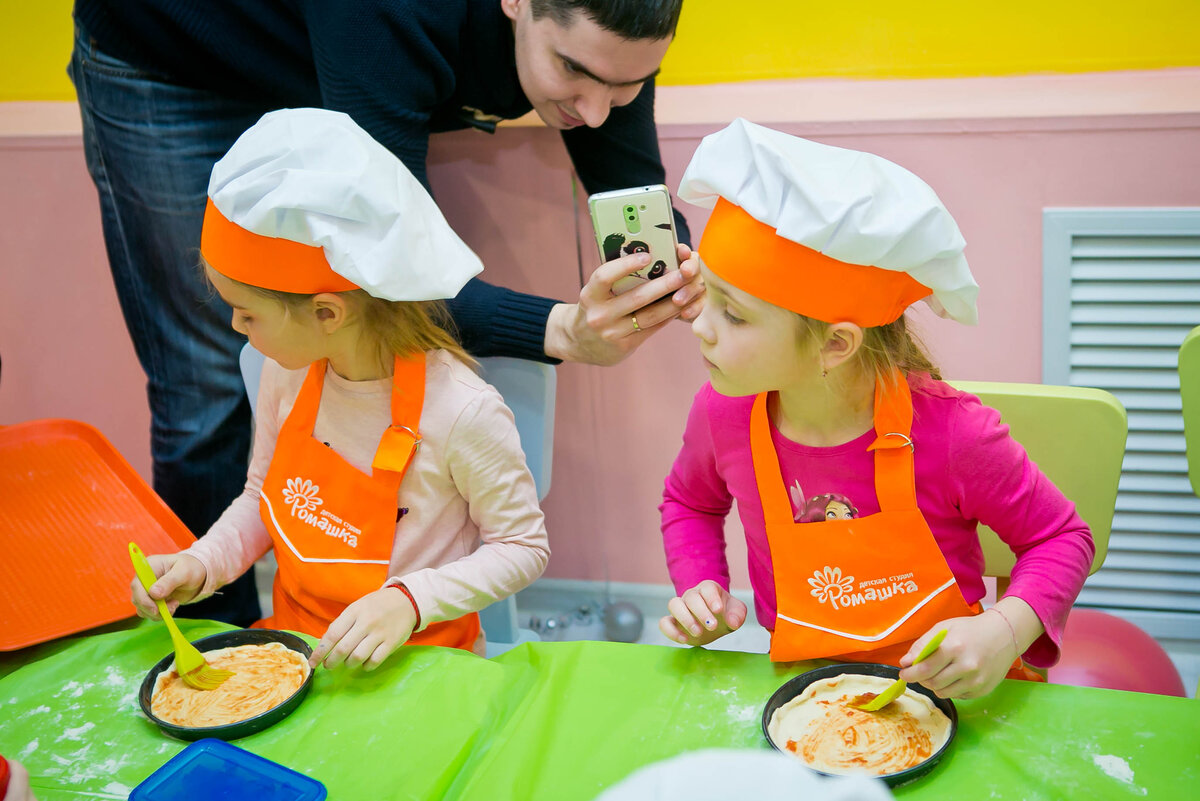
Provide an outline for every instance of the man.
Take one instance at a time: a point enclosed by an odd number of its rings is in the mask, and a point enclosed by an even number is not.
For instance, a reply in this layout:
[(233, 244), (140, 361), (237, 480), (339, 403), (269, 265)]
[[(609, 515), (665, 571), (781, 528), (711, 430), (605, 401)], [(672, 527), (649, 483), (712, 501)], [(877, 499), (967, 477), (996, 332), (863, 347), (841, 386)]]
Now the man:
[[(108, 257), (125, 319), (148, 379), (155, 489), (195, 534), (203, 535), (241, 489), (250, 438), (249, 409), (236, 360), (243, 341), (229, 326), (230, 311), (207, 286), (195, 265), (210, 168), (263, 113), (281, 107), (322, 107), (346, 112), (389, 149), (428, 187), (425, 164), (429, 134), (472, 126), (492, 131), (496, 121), (535, 111), (549, 127), (558, 128), (588, 193), (664, 181), (653, 116), (653, 79), (674, 33), (682, 0), (113, 0), (75, 0), (76, 40), (70, 71), (79, 98), (88, 166), (99, 192)], [(694, 258), (677, 271), (617, 297), (611, 283), (643, 264), (629, 256), (599, 267), (572, 305), (507, 290), (474, 279), (450, 305), (465, 345), (474, 354), (611, 364), (625, 357), (662, 323), (676, 316), (695, 317), (703, 295)], [(188, 608), (188, 614), (244, 624), (261, 617), (251, 573), (216, 597)], [(676, 212), (681, 241), (688, 242), (687, 226)]]

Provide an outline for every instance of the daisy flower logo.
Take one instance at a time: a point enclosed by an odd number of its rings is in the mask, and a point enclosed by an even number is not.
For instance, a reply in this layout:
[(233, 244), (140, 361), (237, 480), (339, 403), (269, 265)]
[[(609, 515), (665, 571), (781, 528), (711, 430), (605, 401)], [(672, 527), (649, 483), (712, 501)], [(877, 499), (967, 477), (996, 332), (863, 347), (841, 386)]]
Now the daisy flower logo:
[(315, 484), (310, 480), (297, 477), (287, 481), (282, 493), (285, 503), (290, 505), (293, 516), (302, 511), (313, 511), (324, 502), (317, 495), (320, 486)]
[(814, 571), (813, 577), (806, 579), (813, 589), (809, 592), (821, 602), (828, 603), (836, 608), (838, 599), (852, 591), (854, 576), (842, 576), (840, 567), (833, 567), (825, 566), (822, 570)]

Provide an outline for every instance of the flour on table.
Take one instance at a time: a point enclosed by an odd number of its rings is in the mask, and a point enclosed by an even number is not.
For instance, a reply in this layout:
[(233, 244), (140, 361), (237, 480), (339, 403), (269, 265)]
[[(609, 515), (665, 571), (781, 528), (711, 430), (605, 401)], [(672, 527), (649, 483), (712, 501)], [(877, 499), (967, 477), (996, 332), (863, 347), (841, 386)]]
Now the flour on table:
[[(738, 706), (727, 700), (729, 704), (726, 708), (726, 717), (730, 722), (742, 723), (756, 719), (760, 714), (760, 708), (756, 705)], [(732, 696), (736, 699), (740, 697), (740, 693), (737, 688), (726, 688), (713, 691), (713, 695), (725, 697)]]
[(1132, 783), (1134, 776), (1133, 771), (1122, 757), (1114, 755), (1093, 755), (1093, 763), (1111, 777), (1127, 783)]
[[(1107, 775), (1126, 784), (1133, 785), (1134, 773), (1124, 758), (1116, 755), (1099, 754), (1092, 757), (1093, 763)], [(1147, 794), (1146, 788), (1133, 787), (1143, 795)]]
[(128, 682), (127, 677), (116, 668), (112, 666), (107, 666), (106, 673), (105, 683), (111, 686), (118, 687), (124, 687)]
[(727, 716), (729, 720), (739, 723), (744, 723), (758, 719), (761, 713), (759, 707), (752, 705), (747, 706), (732, 706), (727, 709)]
[(78, 727), (65, 729), (62, 735), (57, 738), (56, 742), (64, 740), (80, 740), (82, 735), (86, 733), (95, 727), (95, 723), (89, 722)]
[[(64, 780), (73, 786), (79, 786), (86, 783), (110, 778), (126, 767), (130, 760), (128, 755), (108, 759), (87, 758), (87, 752), (90, 746), (86, 747), (68, 755)], [(110, 781), (104, 792), (119, 792), (115, 788), (122, 788), (126, 798), (130, 791), (122, 784)]]
[(39, 740), (35, 737), (19, 754), (20, 759), (26, 759), (38, 749), (39, 745)]
[(49, 755), (51, 760), (57, 764), (64, 767), (72, 766), (73, 760), (77, 759), (86, 754), (86, 751), (90, 748), (90, 744), (69, 756), (53, 753)]

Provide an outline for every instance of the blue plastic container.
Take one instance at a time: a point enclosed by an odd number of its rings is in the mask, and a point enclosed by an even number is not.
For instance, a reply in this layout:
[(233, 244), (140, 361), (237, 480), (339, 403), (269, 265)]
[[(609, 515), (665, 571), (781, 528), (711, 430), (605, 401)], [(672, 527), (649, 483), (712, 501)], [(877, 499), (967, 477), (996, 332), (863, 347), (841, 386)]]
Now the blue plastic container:
[(326, 789), (322, 783), (284, 766), (218, 739), (206, 738), (192, 743), (171, 759), (135, 788), (128, 801), (192, 801), (199, 799), (223, 801), (321, 801), (326, 798)]

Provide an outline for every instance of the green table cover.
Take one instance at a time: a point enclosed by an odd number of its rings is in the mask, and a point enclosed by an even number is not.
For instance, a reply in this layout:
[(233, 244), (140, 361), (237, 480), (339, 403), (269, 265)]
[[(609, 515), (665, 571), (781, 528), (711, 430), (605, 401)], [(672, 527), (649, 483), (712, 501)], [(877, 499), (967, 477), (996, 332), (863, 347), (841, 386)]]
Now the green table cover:
[[(637, 768), (682, 752), (709, 747), (767, 748), (761, 732), (761, 709), (776, 687), (817, 663), (772, 664), (765, 655), (600, 642), (529, 643), (490, 660), (442, 648), (407, 647), (374, 672), (318, 670), (311, 693), (291, 716), (266, 731), (235, 741), (237, 745), (322, 781), (333, 799), (542, 799), (587, 801)], [(1147, 694), (1006, 681), (986, 699), (958, 702), (960, 729), (946, 756), (927, 777), (893, 790), (900, 799), (1179, 799), (1200, 797), (1200, 701)], [(187, 744), (165, 736), (139, 712), (136, 697), (142, 677), (171, 647), (163, 625), (141, 622), (0, 656), (0, 753), (25, 763), (39, 799), (120, 799)], [(180, 620), (191, 640), (230, 628), (218, 622)]]

